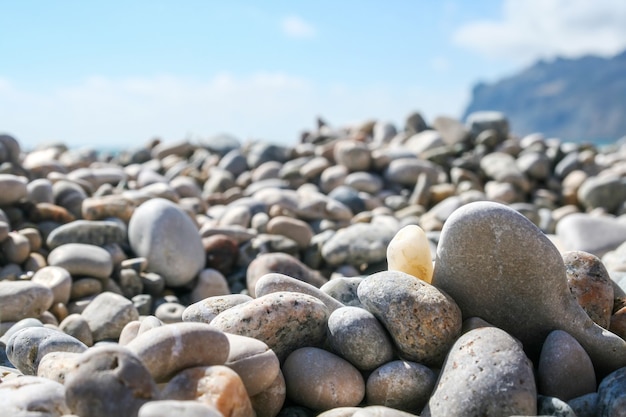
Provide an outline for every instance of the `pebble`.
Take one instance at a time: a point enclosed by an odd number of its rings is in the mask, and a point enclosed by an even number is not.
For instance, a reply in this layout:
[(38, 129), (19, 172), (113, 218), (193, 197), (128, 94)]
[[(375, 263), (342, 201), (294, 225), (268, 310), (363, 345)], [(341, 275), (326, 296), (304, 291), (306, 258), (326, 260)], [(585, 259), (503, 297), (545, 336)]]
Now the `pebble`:
[(394, 236), (395, 230), (390, 229), (386, 226), (366, 223), (357, 223), (341, 229), (323, 244), (321, 254), (324, 260), (331, 265), (335, 265), (348, 264), (358, 266), (365, 264), (372, 264), (386, 260), (387, 246)]
[(243, 382), (236, 372), (225, 366), (219, 365), (195, 367), (188, 368), (177, 373), (163, 388), (161, 392), (162, 398), (168, 400), (196, 400), (214, 407), (224, 416), (239, 417), (254, 417), (255, 413)]
[(70, 298), (72, 286), (72, 278), (69, 272), (65, 268), (54, 266), (46, 266), (36, 271), (31, 280), (31, 282), (40, 284), (51, 289), (53, 296), (52, 304), (62, 303), (67, 304)]
[(176, 400), (159, 400), (146, 403), (138, 410), (137, 417), (169, 417), (173, 416), (182, 417), (223, 417), (223, 414), (215, 407), (207, 404), (194, 401)]
[(27, 178), (10, 174), (2, 173), (0, 175), (0, 206), (10, 205), (18, 202), (23, 199), (28, 195), (27, 186), (28, 183)]
[(24, 318), (35, 317), (39, 317), (42, 313), (50, 308), (54, 300), (54, 295), (51, 289), (43, 285), (36, 282), (26, 281), (12, 281), (4, 280), (0, 282), (0, 316), (3, 322), (7, 322), (18, 321)]
[(303, 249), (307, 248), (313, 236), (313, 230), (309, 224), (301, 220), (283, 216), (276, 216), (269, 221), (266, 227), (267, 229), (267, 233), (282, 235), (295, 241), (299, 248)]
[(210, 268), (207, 268), (200, 271), (195, 285), (190, 295), (190, 302), (193, 303), (197, 302), (209, 297), (225, 295), (231, 294), (227, 280), (219, 270)]
[(385, 329), (373, 314), (362, 308), (345, 306), (332, 311), (328, 319), (328, 330), (327, 334), (328, 342), (332, 350), (340, 356), (347, 360), (358, 369), (364, 371), (370, 371), (392, 360), (394, 356), (394, 346)]
[(596, 376), (591, 360), (583, 348), (571, 335), (561, 330), (555, 330), (550, 332), (543, 345), (537, 367), (538, 392), (543, 395), (558, 398), (565, 401), (596, 391)]
[(525, 354), (521, 344), (506, 332), (495, 327), (485, 327), (469, 331), (456, 340), (450, 351), (442, 368), (434, 391), (421, 415), (425, 417), (448, 416), (446, 417), (477, 415), (517, 415), (526, 416), (537, 415), (537, 394), (532, 364)]
[(66, 390), (63, 384), (46, 378), (34, 376), (23, 376), (0, 382), (0, 405), (3, 415), (10, 416), (35, 416), (58, 417), (68, 415), (71, 411), (66, 402)]
[(81, 353), (62, 351), (51, 351), (42, 357), (37, 368), (37, 376), (46, 378), (64, 384), (66, 375), (74, 369), (76, 359), (80, 357)]
[(158, 388), (146, 368), (137, 356), (127, 349), (118, 345), (106, 345), (91, 348), (75, 359), (73, 370), (66, 375), (65, 389), (67, 403), (72, 412), (80, 416), (101, 417), (117, 415), (124, 416), (136, 416), (141, 406), (149, 401), (158, 399), (160, 395)]
[(48, 261), (49, 265), (65, 268), (73, 277), (78, 277), (87, 276), (104, 279), (108, 279), (113, 271), (113, 261), (111, 255), (107, 250), (95, 245), (80, 243), (69, 243), (57, 247), (51, 251), (48, 257)]
[(610, 276), (602, 262), (597, 256), (581, 251), (568, 251), (562, 253), (563, 259), (566, 269), (567, 282), (570, 290), (576, 299), (578, 303), (595, 323), (608, 330), (613, 309), (614, 291)]
[(626, 367), (619, 368), (604, 378), (600, 383), (597, 391), (598, 395), (597, 411), (597, 415), (602, 416), (619, 416), (625, 410), (626, 404)]
[(185, 285), (195, 278), (205, 264), (205, 255), (200, 236), (197, 228), (189, 216), (172, 202), (159, 198), (155, 198), (139, 206), (132, 215), (128, 228), (128, 236), (130, 245), (137, 256), (145, 257), (148, 262), (148, 270), (159, 274), (164, 278), (166, 285), (174, 287)]
[[(202, 242), (206, 257), (206, 267), (217, 270), (223, 274), (227, 274), (231, 272), (233, 268), (236, 264), (238, 259), (239, 249), (237, 240), (224, 234), (218, 234), (202, 238)], [(200, 278), (202, 275), (202, 270), (200, 273)]]
[(225, 365), (236, 372), (242, 380), (249, 396), (252, 397), (260, 393), (269, 388), (274, 383), (280, 372), (280, 363), (275, 353), (264, 343), (259, 340), (249, 337), (226, 333), (229, 343), (230, 349)]
[(597, 417), (598, 394), (595, 392), (592, 393), (583, 395), (584, 396), (577, 397), (568, 401), (568, 404), (575, 413), (577, 417)]
[(136, 354), (146, 367), (154, 379), (158, 382), (166, 381), (179, 371), (183, 369), (198, 366), (223, 365), (228, 358), (229, 346), (228, 340), (224, 333), (207, 324), (201, 323), (174, 323), (153, 328), (139, 335), (126, 345), (129, 350)]
[(387, 247), (387, 255), (388, 269), (403, 272), (414, 276), (428, 283), (432, 281), (433, 265), (429, 241), (425, 233), (421, 227), (417, 225), (407, 225), (397, 232)]
[(26, 375), (36, 375), (39, 363), (46, 354), (52, 352), (73, 352), (80, 353), (87, 350), (87, 346), (77, 339), (62, 332), (45, 327), (28, 327), (18, 331), (7, 341), (6, 352), (8, 358), (14, 366)]
[(358, 307), (362, 306), (357, 293), (357, 289), (364, 277), (359, 276), (357, 277), (350, 277), (341, 276), (332, 279), (320, 287), (320, 290), (337, 300), (345, 306), (353, 306)]
[(437, 288), (403, 272), (395, 271), (383, 271), (366, 277), (358, 287), (358, 296), (363, 306), (378, 319), (389, 333), (400, 355), (404, 359), (432, 366), (439, 366), (461, 331), (462, 323), (461, 311), (453, 299)]
[(565, 250), (578, 250), (587, 252), (595, 255), (601, 257), (608, 252), (615, 249), (626, 240), (626, 224), (611, 216), (599, 216), (586, 213), (573, 213), (562, 218), (556, 225), (556, 235)]
[(92, 346), (94, 342), (93, 335), (88, 322), (82, 314), (70, 314), (62, 320), (59, 326), (59, 330), (79, 340), (87, 346)]
[(388, 362), (374, 370), (368, 377), (366, 383), (366, 395), (367, 403), (371, 405), (381, 405), (413, 413), (419, 415), (428, 401), (437, 381), (437, 377), (434, 371), (423, 365), (413, 362), (397, 360)]
[(209, 323), (220, 313), (232, 307), (251, 301), (253, 298), (244, 294), (228, 294), (226, 295), (208, 297), (188, 306), (183, 313), (182, 320), (186, 322), (194, 322)]
[(51, 232), (46, 239), (46, 245), (51, 250), (59, 246), (70, 243), (77, 243), (88, 244), (96, 246), (103, 246), (113, 243), (123, 244), (126, 238), (126, 229), (117, 221), (76, 220), (65, 224), (58, 227)]
[(365, 395), (365, 383), (360, 372), (345, 360), (325, 350), (313, 347), (303, 347), (292, 352), (285, 361), (282, 368), (287, 386), (287, 397), (295, 403), (319, 411), (323, 411), (338, 407), (349, 407), (358, 405), (363, 399)]
[(121, 295), (109, 292), (103, 292), (95, 297), (85, 308), (82, 312), (82, 315), (87, 322), (92, 334), (94, 342), (110, 339), (114, 340), (118, 339), (123, 328), (128, 322), (138, 319), (139, 315), (132, 302)]
[(538, 395), (537, 410), (537, 415), (542, 415), (562, 417), (578, 417), (572, 408), (565, 402), (559, 398), (541, 395)]
[(301, 347), (322, 345), (326, 337), (326, 325), (329, 314), (328, 308), (318, 299), (307, 294), (291, 292), (275, 292), (254, 299), (246, 303), (238, 305), (224, 311), (218, 315), (210, 322), (210, 326), (222, 331), (255, 338), (267, 344), (276, 354), (281, 362), (293, 351)]
[(255, 294), (257, 298), (271, 293), (285, 291), (296, 292), (310, 295), (318, 299), (324, 303), (330, 312), (342, 307), (344, 305), (328, 295), (320, 289), (312, 285), (284, 274), (276, 273), (269, 273), (259, 278), (255, 286)]
[(531, 357), (537, 356), (548, 333), (556, 329), (564, 330), (574, 337), (588, 353), (597, 372), (609, 372), (626, 365), (626, 341), (596, 325), (578, 304), (567, 286), (564, 263), (561, 254), (548, 238), (528, 219), (513, 209), (495, 202), (474, 202), (461, 207), (448, 220), (444, 226), (438, 244), (432, 284), (449, 294), (459, 306), (465, 317), (479, 317), (508, 332), (521, 341)]

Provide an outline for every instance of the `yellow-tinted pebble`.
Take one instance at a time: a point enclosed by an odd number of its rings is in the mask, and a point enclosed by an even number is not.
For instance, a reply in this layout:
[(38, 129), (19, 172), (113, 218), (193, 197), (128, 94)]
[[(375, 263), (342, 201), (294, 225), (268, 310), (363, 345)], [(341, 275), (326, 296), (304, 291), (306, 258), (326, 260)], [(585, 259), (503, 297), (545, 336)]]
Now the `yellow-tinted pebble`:
[(388, 269), (403, 272), (414, 276), (428, 283), (431, 283), (433, 272), (433, 265), (429, 241), (423, 229), (417, 225), (407, 225), (398, 231), (388, 246), (387, 253)]

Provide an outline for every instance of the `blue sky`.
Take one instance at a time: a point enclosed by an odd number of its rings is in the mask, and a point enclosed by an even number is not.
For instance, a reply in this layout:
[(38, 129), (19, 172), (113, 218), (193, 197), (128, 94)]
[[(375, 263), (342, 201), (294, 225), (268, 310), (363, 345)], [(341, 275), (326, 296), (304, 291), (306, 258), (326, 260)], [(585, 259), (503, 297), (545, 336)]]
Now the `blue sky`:
[(43, 142), (60, 141), (72, 145), (137, 147), (156, 135), (167, 141), (207, 137), (226, 132), (243, 139), (262, 139), (285, 144), (295, 143), (301, 130), (313, 127), (318, 114), (337, 127), (373, 118), (401, 124), (407, 113), (420, 110), (429, 122), (438, 115), (460, 116), (469, 98), (472, 85), (479, 81), (492, 81), (511, 74), (540, 58), (594, 54), (609, 56), (626, 48), (626, 2), (619, 0), (579, 0), (371, 1), (261, 2), (229, 1), (88, 1), (0, 0), (0, 131), (12, 134), (27, 148)]

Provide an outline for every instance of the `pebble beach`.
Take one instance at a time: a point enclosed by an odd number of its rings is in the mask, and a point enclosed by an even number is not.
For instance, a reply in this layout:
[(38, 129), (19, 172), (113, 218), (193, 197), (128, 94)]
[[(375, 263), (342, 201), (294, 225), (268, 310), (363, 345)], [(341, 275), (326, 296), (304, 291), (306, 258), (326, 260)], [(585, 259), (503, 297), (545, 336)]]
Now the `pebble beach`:
[(626, 415), (626, 139), (603, 147), (535, 135), (517, 136), (504, 113), (476, 112), (464, 123), (446, 116), (427, 121), (418, 113), (409, 114), (401, 125), (377, 120), (336, 128), (320, 120), (290, 145), (223, 136), (172, 142), (156, 139), (112, 153), (54, 143), (26, 150), (17, 137), (0, 133), (0, 417), (189, 417), (560, 416), (581, 417)]

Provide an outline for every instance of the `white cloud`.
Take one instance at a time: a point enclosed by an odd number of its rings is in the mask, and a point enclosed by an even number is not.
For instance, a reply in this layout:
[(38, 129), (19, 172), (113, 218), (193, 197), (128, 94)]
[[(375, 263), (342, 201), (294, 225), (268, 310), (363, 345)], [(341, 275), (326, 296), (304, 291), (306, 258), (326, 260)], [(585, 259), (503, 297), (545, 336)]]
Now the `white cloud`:
[(449, 70), (450, 68), (450, 63), (448, 59), (442, 56), (434, 56), (430, 61), (431, 66), (435, 71), (440, 72), (445, 72)]
[(283, 31), (287, 36), (295, 38), (312, 38), (316, 36), (317, 32), (315, 27), (298, 16), (292, 15), (284, 18), (281, 23), (281, 27)]
[(506, 59), (516, 62), (528, 62), (541, 57), (547, 58), (556, 56), (575, 57), (590, 54), (610, 56), (626, 48), (626, 1), (619, 0), (504, 0), (502, 18), (498, 20), (482, 20), (471, 22), (459, 28), (453, 35), (453, 40), (456, 44), (473, 50), (487, 57), (495, 59)]
[(460, 112), (465, 99), (464, 92), (444, 91), (439, 88), (372, 86), (358, 87), (317, 85), (309, 80), (281, 73), (257, 73), (242, 78), (224, 72), (206, 80), (190, 79), (168, 76), (115, 79), (104, 77), (95, 77), (45, 91), (31, 91), (0, 77), (0, 113), (2, 120), (0, 130), (15, 136), (27, 150), (42, 142), (63, 141), (69, 145), (112, 146), (127, 148), (138, 147), (156, 135), (167, 141), (179, 140), (189, 135), (193, 138), (206, 137), (219, 133), (230, 133), (244, 140), (255, 138), (286, 144), (295, 144), (302, 130), (313, 128), (315, 116), (320, 115), (336, 126), (370, 118), (394, 121), (400, 125), (408, 113), (418, 110), (429, 120), (440, 114), (456, 115)]

